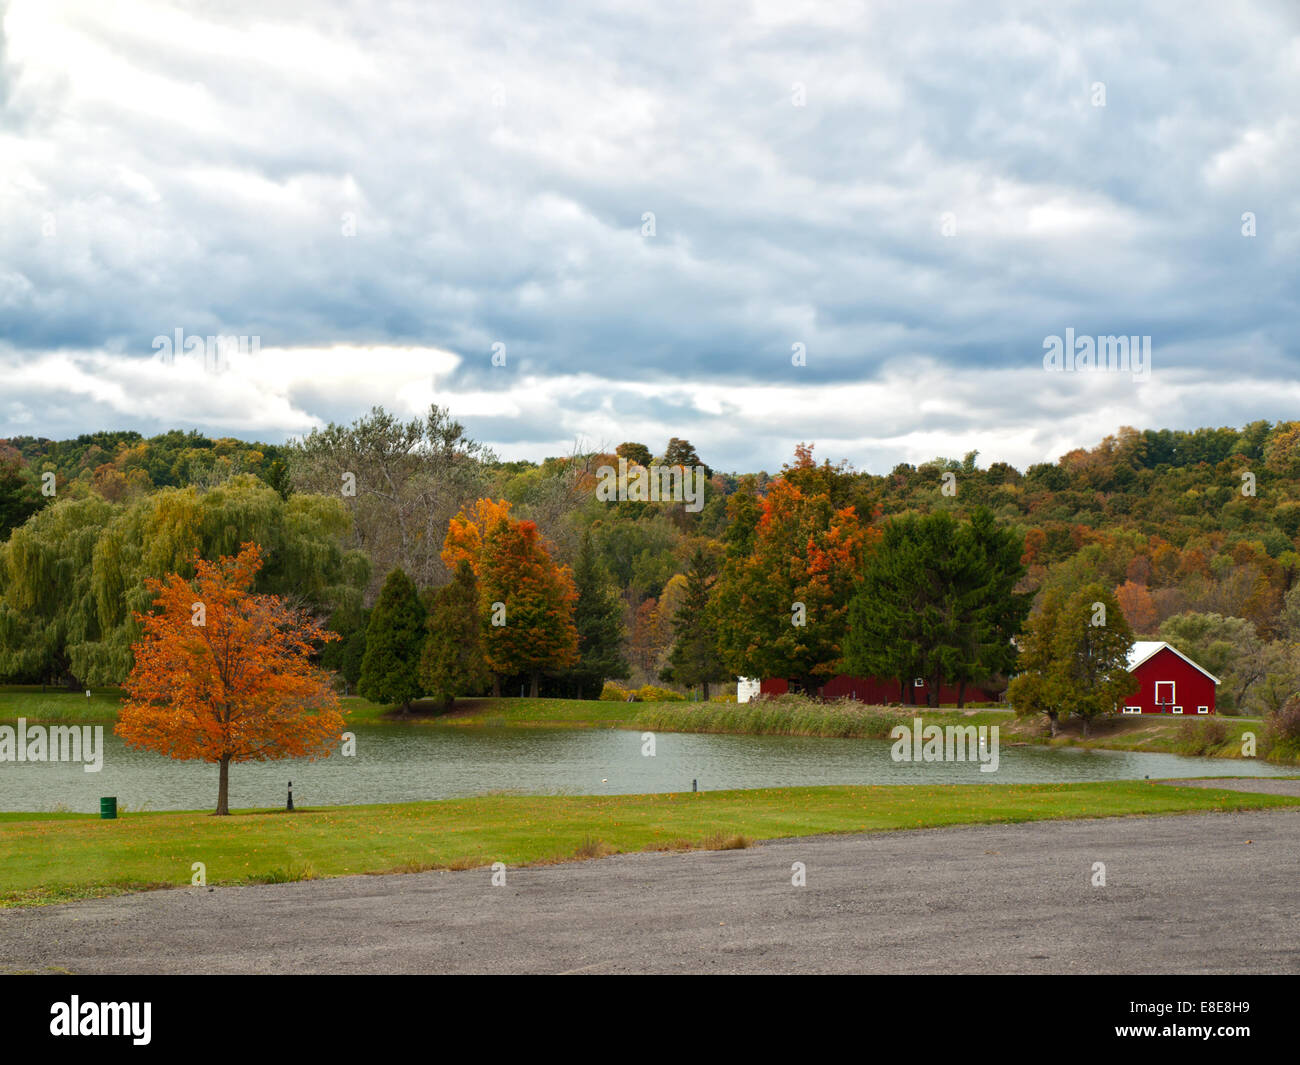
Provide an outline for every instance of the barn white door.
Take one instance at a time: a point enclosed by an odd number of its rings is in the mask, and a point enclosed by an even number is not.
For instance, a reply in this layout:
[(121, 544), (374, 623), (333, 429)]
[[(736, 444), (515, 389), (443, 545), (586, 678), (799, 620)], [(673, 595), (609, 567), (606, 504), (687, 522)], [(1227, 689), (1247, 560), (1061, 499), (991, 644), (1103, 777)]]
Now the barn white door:
[(1155, 686), (1155, 701), (1158, 709), (1166, 711), (1171, 708), (1175, 700), (1175, 685), (1173, 681), (1156, 681)]

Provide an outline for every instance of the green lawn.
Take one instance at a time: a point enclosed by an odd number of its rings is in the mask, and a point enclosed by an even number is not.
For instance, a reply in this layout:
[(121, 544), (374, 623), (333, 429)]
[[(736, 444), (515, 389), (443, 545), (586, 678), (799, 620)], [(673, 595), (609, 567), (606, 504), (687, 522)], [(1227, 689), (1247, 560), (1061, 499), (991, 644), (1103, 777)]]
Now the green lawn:
[(407, 872), (436, 867), (465, 868), (502, 861), (511, 866), (618, 852), (736, 845), (736, 835), (752, 840), (829, 833), (923, 828), (947, 825), (1300, 806), (1300, 798), (1171, 786), (1134, 781), (1067, 785), (828, 787), (601, 797), (490, 796), (436, 802), (310, 809), (294, 813), (249, 810), (222, 819), (200, 812), (127, 814), (112, 822), (81, 814), (0, 813), (0, 905), (28, 905), (190, 883), (192, 862), (205, 862), (208, 884), (249, 883), (362, 873)]
[(29, 723), (112, 724), (116, 722), (122, 695), (117, 688), (96, 689), (88, 699), (84, 691), (72, 692), (48, 687), (44, 693), (39, 686), (8, 685), (0, 688), (0, 723), (11, 723), (20, 717), (26, 718)]
[(428, 701), (413, 704), (410, 714), (404, 717), (393, 708), (377, 705), (359, 697), (346, 697), (341, 702), (351, 724), (411, 724), (460, 727), (526, 727), (535, 726), (589, 728), (636, 728), (639, 716), (646, 706), (688, 706), (684, 703), (645, 704), (608, 701), (545, 698), (464, 698), (455, 700), (450, 711), (445, 712), (435, 703)]

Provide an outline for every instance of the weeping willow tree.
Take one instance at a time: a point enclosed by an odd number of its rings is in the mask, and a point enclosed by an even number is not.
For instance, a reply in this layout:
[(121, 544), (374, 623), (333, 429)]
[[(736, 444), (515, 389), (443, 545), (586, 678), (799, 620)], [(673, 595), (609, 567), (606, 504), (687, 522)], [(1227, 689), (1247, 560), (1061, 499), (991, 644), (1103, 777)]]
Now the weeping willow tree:
[(0, 547), (0, 677), (14, 680), (53, 681), (92, 686), (117, 684), (131, 671), (131, 648), (141, 634), (132, 614), (146, 611), (152, 603), (144, 581), (174, 573), (190, 578), (195, 555), (210, 560), (236, 554), (241, 543), (252, 541), (261, 546), (266, 563), (258, 579), (257, 591), (282, 595), (299, 607), (321, 613), (359, 607), (370, 567), (363, 555), (346, 550), (344, 541), (351, 528), (348, 514), (338, 499), (296, 494), (287, 499), (255, 476), (244, 475), (205, 491), (196, 487), (163, 490), (129, 504), (113, 505), (95, 497), (61, 501), (35, 515)]
[(109, 524), (116, 508), (97, 496), (58, 502), (43, 509), (11, 533), (9, 540), (0, 546), (0, 677), (27, 682), (71, 681), (69, 647), (101, 638), (93, 588), (93, 557), (98, 537)]

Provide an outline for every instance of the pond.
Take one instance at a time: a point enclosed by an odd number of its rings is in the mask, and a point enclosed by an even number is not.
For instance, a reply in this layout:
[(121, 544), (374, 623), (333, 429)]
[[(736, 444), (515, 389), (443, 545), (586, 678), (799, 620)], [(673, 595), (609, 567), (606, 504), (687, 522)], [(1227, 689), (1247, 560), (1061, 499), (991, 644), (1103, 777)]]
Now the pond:
[[(980, 772), (978, 761), (894, 763), (889, 741), (736, 735), (656, 733), (654, 756), (642, 755), (642, 733), (620, 730), (446, 728), (413, 726), (355, 726), (356, 754), (322, 759), (232, 765), (230, 807), (281, 807), (292, 779), (296, 805), (386, 803), (461, 797), (493, 792), (589, 795), (689, 791), (697, 779), (701, 790), (820, 785), (1051, 783), (1223, 775), (1248, 776), (1294, 775), (1296, 771), (1250, 760), (1189, 758), (1175, 755), (1040, 747), (1001, 747), (997, 772)], [(106, 727), (103, 768), (88, 774), (79, 763), (0, 763), (0, 810), (96, 812), (100, 796), (116, 796), (121, 810), (204, 810), (216, 805), (217, 767), (129, 749)]]

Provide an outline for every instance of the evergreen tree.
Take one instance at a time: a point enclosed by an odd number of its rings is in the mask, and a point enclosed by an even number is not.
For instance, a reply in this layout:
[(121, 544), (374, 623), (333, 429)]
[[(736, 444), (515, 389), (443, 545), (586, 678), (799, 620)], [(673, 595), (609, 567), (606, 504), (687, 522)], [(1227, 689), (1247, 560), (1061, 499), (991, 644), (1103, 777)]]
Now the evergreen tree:
[(669, 655), (668, 666), (661, 674), (661, 679), (692, 687), (700, 684), (704, 701), (709, 700), (709, 683), (724, 680), (729, 676), (719, 657), (714, 627), (709, 618), (709, 607), (717, 566), (715, 558), (699, 547), (690, 557), (684, 598), (673, 619), (675, 642)]
[(328, 643), (321, 649), (319, 658), (321, 667), (335, 672), (343, 679), (345, 692), (350, 694), (356, 691), (366, 645), (366, 631), (368, 626), (370, 611), (362, 609), (358, 603), (335, 611), (329, 620), (327, 629), (341, 636), (339, 640)]
[(367, 610), (364, 623), (342, 640), (343, 652), (339, 668), (349, 692), (356, 690), (359, 684), (366, 647), (366, 633), (370, 614)]
[(414, 584), (404, 571), (399, 568), (393, 570), (386, 579), (370, 618), (366, 635), (366, 647), (357, 691), (364, 698), (383, 705), (401, 705), (403, 713), (409, 712), (410, 704), (423, 693), (418, 668), (426, 634), (426, 610)]
[(977, 509), (969, 522), (959, 523), (947, 512), (907, 516), (887, 523), (882, 542), (865, 566), (861, 585), (850, 606), (849, 632), (846, 638), (846, 668), (861, 675), (894, 676), (900, 681), (900, 701), (906, 701), (909, 678), (920, 675), (930, 680), (929, 702), (935, 706), (945, 680), (959, 684), (959, 705), (964, 701), (964, 686), (1010, 670), (1015, 651), (1011, 642), (1029, 610), (1029, 597), (1013, 590), (1024, 571), (1020, 559), (1024, 546), (1013, 531), (996, 529), (991, 513)]
[(688, 470), (698, 467), (702, 467), (706, 478), (713, 476), (711, 468), (704, 464), (692, 444), (687, 440), (674, 437), (669, 440), (662, 461), (662, 465), (669, 466), (680, 466)]
[(998, 528), (993, 514), (985, 508), (977, 508), (963, 527), (962, 536), (973, 556), (971, 565), (963, 570), (972, 582), (960, 598), (966, 614), (960, 631), (962, 655), (952, 676), (958, 683), (958, 706), (964, 705), (964, 690), (967, 683), (986, 684), (992, 677), (1009, 677), (1014, 668), (1016, 656), (1014, 637), (1022, 630), (1032, 604), (1033, 593), (1014, 590), (1026, 573), (1023, 563), (1024, 538), (1014, 530)]
[(910, 680), (921, 672), (920, 621), (913, 612), (917, 568), (920, 564), (920, 552), (907, 519), (890, 521), (885, 525), (882, 539), (866, 562), (858, 590), (850, 602), (844, 648), (844, 669), (854, 675), (897, 678), (900, 686), (899, 702), (909, 702)]
[(569, 675), (581, 699), (590, 691), (592, 697), (598, 696), (606, 679), (627, 679), (630, 670), (622, 652), (623, 632), (621, 603), (610, 587), (607, 573), (600, 563), (589, 531), (584, 535), (574, 571), (574, 582), (578, 596), (574, 612), (574, 622), (578, 635), (579, 662)]
[(482, 650), (477, 581), (469, 562), (461, 559), (452, 582), (434, 593), (427, 623), (427, 630), (419, 665), (419, 675), (425, 691), (440, 701), (444, 709), (449, 709), (457, 695), (479, 694), (489, 682), (490, 676)]
[(845, 641), (847, 669), (856, 674), (898, 677), (901, 701), (907, 701), (910, 677), (921, 676), (930, 681), (929, 702), (936, 706), (941, 684), (961, 669), (964, 661), (963, 620), (971, 607), (974, 554), (959, 533), (958, 523), (945, 511), (922, 516), (908, 515), (887, 523), (880, 546), (864, 567), (863, 578), (850, 606), (849, 631)]

